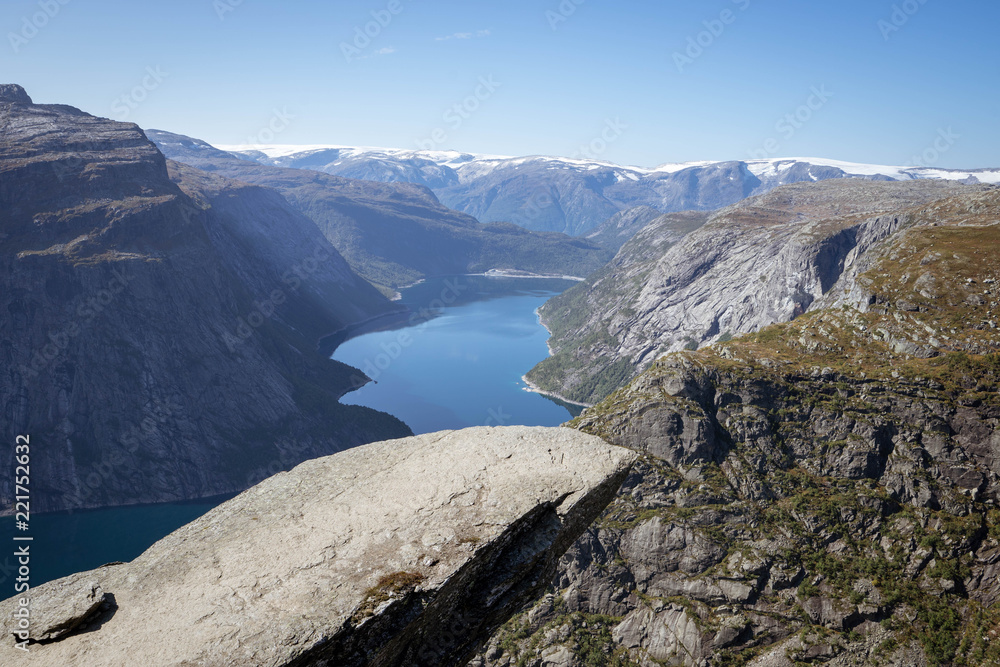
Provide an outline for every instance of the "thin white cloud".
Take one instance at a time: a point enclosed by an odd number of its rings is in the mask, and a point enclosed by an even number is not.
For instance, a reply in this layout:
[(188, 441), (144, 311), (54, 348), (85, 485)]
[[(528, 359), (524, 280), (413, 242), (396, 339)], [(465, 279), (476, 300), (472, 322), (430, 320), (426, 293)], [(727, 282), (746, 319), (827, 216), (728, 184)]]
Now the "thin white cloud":
[(361, 60), (368, 59), (380, 56), (392, 54), (396, 52), (396, 47), (384, 47), (370, 53), (366, 55), (356, 57), (355, 60)]
[(487, 29), (483, 30), (479, 30), (475, 32), (461, 32), (446, 36), (434, 38), (437, 41), (446, 41), (454, 39), (465, 40), (476, 38), (482, 38), (490, 36), (492, 30)]

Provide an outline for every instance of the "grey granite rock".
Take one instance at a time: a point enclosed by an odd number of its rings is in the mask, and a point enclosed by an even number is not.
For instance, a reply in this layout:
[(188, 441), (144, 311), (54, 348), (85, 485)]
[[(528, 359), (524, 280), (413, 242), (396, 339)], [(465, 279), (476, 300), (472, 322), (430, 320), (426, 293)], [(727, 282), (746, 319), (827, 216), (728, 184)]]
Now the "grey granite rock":
[[(575, 654), (571, 667), (602, 663), (633, 667), (745, 664), (772, 667), (807, 664), (854, 665), (1000, 664), (997, 606), (1000, 589), (1000, 331), (965, 325), (993, 319), (1000, 303), (968, 298), (1000, 281), (1000, 266), (990, 260), (1000, 250), (1000, 189), (974, 189), (898, 217), (904, 229), (845, 265), (844, 275), (857, 286), (822, 297), (834, 303), (795, 320), (701, 350), (666, 355), (625, 386), (572, 422), (573, 426), (644, 453), (615, 502), (565, 555), (548, 595), (492, 638), (474, 667), (529, 665), (564, 646)], [(894, 352), (895, 339), (929, 345), (936, 338), (935, 356), (927, 360)], [(921, 297), (916, 281), (924, 274), (922, 284), (948, 285), (937, 298)], [(551, 627), (572, 627), (574, 632), (550, 635)]]
[[(0, 664), (102, 667), (141, 665), (253, 666), (462, 665), (485, 637), (548, 582), (562, 553), (611, 501), (635, 459), (635, 453), (571, 429), (514, 427), (469, 429), (377, 443), (302, 464), (289, 472), (278, 474), (164, 538), (134, 561), (43, 585), (32, 592), (34, 615), (44, 615), (56, 592), (93, 579), (115, 599), (115, 606), (93, 621), (87, 632), (65, 636), (54, 642), (30, 645), (27, 655), (15, 648), (10, 625), (3, 633)], [(0, 602), (0, 619), (10, 619), (15, 600)]]
[(34, 590), (24, 596), (30, 599), (32, 611), (31, 624), (28, 636), (33, 640), (41, 642), (58, 639), (73, 632), (94, 616), (108, 597), (99, 582), (104, 568), (93, 571), (81, 573), (63, 578), (47, 587)]
[(705, 224), (678, 241), (673, 229), (655, 221), (624, 245), (609, 267), (543, 305), (539, 314), (553, 335), (549, 343), (553, 356), (532, 369), (527, 378), (542, 389), (587, 405), (600, 400), (662, 355), (699, 346), (789, 320), (815, 308), (861, 303), (866, 296), (854, 279), (869, 266), (868, 254), (888, 238), (911, 225), (931, 225), (937, 217), (929, 203), (957, 195), (989, 192), (989, 187), (937, 181), (889, 182), (837, 179), (783, 186), (714, 212)]
[(15, 84), (0, 84), (0, 103), (11, 103), (28, 105), (32, 104), (32, 100), (23, 87)]

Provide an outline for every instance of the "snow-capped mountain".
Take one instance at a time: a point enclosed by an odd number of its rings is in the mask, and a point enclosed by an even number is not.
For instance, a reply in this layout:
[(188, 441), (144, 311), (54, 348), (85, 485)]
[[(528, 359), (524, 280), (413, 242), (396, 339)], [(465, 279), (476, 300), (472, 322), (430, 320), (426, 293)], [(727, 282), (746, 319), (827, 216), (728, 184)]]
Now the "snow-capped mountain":
[(513, 222), (528, 229), (585, 235), (619, 212), (643, 205), (665, 213), (686, 210), (713, 210), (788, 183), (844, 178), (879, 180), (941, 179), (994, 184), (1000, 183), (1000, 169), (952, 170), (929, 167), (883, 166), (814, 158), (781, 158), (747, 161), (670, 163), (651, 168), (618, 165), (595, 160), (542, 156), (515, 157), (466, 153), (455, 151), (428, 151), (328, 145), (240, 145), (219, 147), (243, 158), (270, 165), (314, 170), (345, 177), (385, 182), (414, 182), (432, 189), (443, 204), (487, 222)]

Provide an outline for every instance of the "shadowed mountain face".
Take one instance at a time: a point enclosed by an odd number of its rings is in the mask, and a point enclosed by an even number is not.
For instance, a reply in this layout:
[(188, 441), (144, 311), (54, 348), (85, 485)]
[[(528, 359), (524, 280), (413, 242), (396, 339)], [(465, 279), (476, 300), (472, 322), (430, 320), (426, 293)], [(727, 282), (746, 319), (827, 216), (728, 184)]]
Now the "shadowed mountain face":
[(453, 208), (470, 213), (483, 220), (507, 220), (531, 229), (557, 231), (584, 236), (620, 210), (646, 205), (665, 212), (692, 210), (711, 210), (734, 203), (761, 190), (762, 182), (741, 162), (729, 162), (685, 169), (673, 173), (653, 174), (634, 180), (620, 168), (605, 165), (592, 168), (559, 166), (546, 159), (536, 159), (510, 165), (502, 165), (470, 182), (446, 188), (438, 193), (442, 201)]
[[(242, 490), (265, 476), (306, 459), (370, 441), (408, 434), (406, 426), (386, 415), (337, 403), (350, 386), (351, 368), (321, 359), (314, 351), (319, 336), (395, 310), (393, 305), (355, 273), (312, 224), (273, 191), (230, 182), (180, 165), (171, 166), (137, 126), (96, 118), (68, 106), (34, 105), (19, 86), (0, 88), (0, 353), (0, 403), (4, 430), (0, 456), (12, 459), (16, 435), (31, 437), (32, 510), (41, 511), (197, 498)], [(10, 469), (0, 475), (0, 492), (14, 496)]]
[(612, 254), (593, 242), (551, 233), (533, 233), (513, 224), (482, 224), (470, 216), (444, 207), (427, 187), (408, 183), (380, 183), (343, 178), (315, 171), (268, 166), (242, 159), (195, 139), (150, 129), (147, 133), (168, 157), (215, 174), (276, 189), (297, 209), (312, 219), (359, 274), (380, 286), (394, 288), (428, 276), (507, 269), (546, 274), (584, 276), (600, 267)]
[(883, 182), (841, 179), (785, 186), (713, 213), (702, 227), (678, 240), (676, 225), (666, 224), (671, 216), (655, 220), (634, 237), (605, 269), (545, 304), (539, 313), (553, 334), (550, 345), (555, 354), (534, 368), (527, 376), (541, 388), (585, 404), (600, 400), (664, 353), (696, 347), (794, 318), (808, 310), (844, 277), (850, 278), (850, 267), (874, 245), (903, 227), (908, 209), (964, 192), (974, 193), (990, 186), (938, 181)]

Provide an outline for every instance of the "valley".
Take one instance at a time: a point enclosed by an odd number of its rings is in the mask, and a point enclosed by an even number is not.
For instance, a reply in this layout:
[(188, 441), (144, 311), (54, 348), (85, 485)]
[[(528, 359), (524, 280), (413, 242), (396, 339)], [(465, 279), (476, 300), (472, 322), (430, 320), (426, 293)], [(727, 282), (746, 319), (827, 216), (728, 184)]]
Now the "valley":
[(614, 215), (633, 208), (650, 207), (665, 214), (691, 210), (710, 211), (731, 205), (747, 197), (762, 194), (780, 185), (834, 179), (855, 179), (889, 181), (936, 179), (993, 184), (1000, 183), (1000, 169), (952, 170), (928, 167), (893, 167), (814, 158), (786, 158), (669, 163), (649, 168), (624, 166), (592, 159), (539, 156), (513, 157), (473, 154), (454, 151), (426, 151), (340, 146), (235, 145), (219, 148), (261, 164), (308, 169), (339, 176), (385, 182), (410, 182), (429, 187), (445, 205), (486, 222), (510, 222), (532, 230), (561, 232), (575, 236), (587, 236)]
[(428, 277), (502, 269), (549, 275), (575, 275), (591, 273), (610, 258), (611, 251), (587, 240), (554, 233), (532, 232), (507, 220), (485, 225), (469, 215), (446, 208), (426, 186), (407, 182), (389, 183), (357, 180), (308, 170), (261, 165), (218, 149), (202, 141), (151, 129), (148, 134), (167, 157), (207, 172), (271, 188), (281, 193), (296, 209), (313, 220), (356, 272), (391, 295), (398, 288)]
[[(486, 425), (558, 426), (580, 412), (527, 390), (520, 378), (531, 366), (546, 356), (547, 331), (538, 323), (535, 312), (545, 301), (574, 284), (566, 280), (457, 276), (442, 279), (431, 279), (405, 290), (401, 302), (417, 316), (401, 327), (361, 335), (340, 345), (332, 358), (357, 368), (375, 381), (344, 397), (343, 402), (371, 408), (397, 416), (417, 434)], [(434, 377), (433, 385), (426, 382), (428, 377)], [(435, 309), (433, 303), (446, 304)]]
[[(355, 665), (478, 667), (774, 667), (871, 665), (941, 667), (1000, 664), (1000, 170), (897, 167), (804, 158), (691, 162), (641, 169), (592, 160), (330, 146), (227, 146), (105, 119), (65, 105), (35, 103), (20, 85), (0, 85), (0, 408), (4, 417), (0, 456), (14, 461), (16, 436), (31, 433), (32, 549), (48, 551), (34, 562), (30, 605), (3, 600), (3, 660), (30, 645), (28, 664), (121, 665), (139, 655), (179, 664)], [(17, 543), (28, 522), (0, 516), (0, 538)], [(0, 474), (0, 492), (11, 498), (26, 487), (7, 472)], [(27, 605), (36, 611), (28, 631), (14, 614)], [(0, 585), (13, 567), (0, 559)]]

